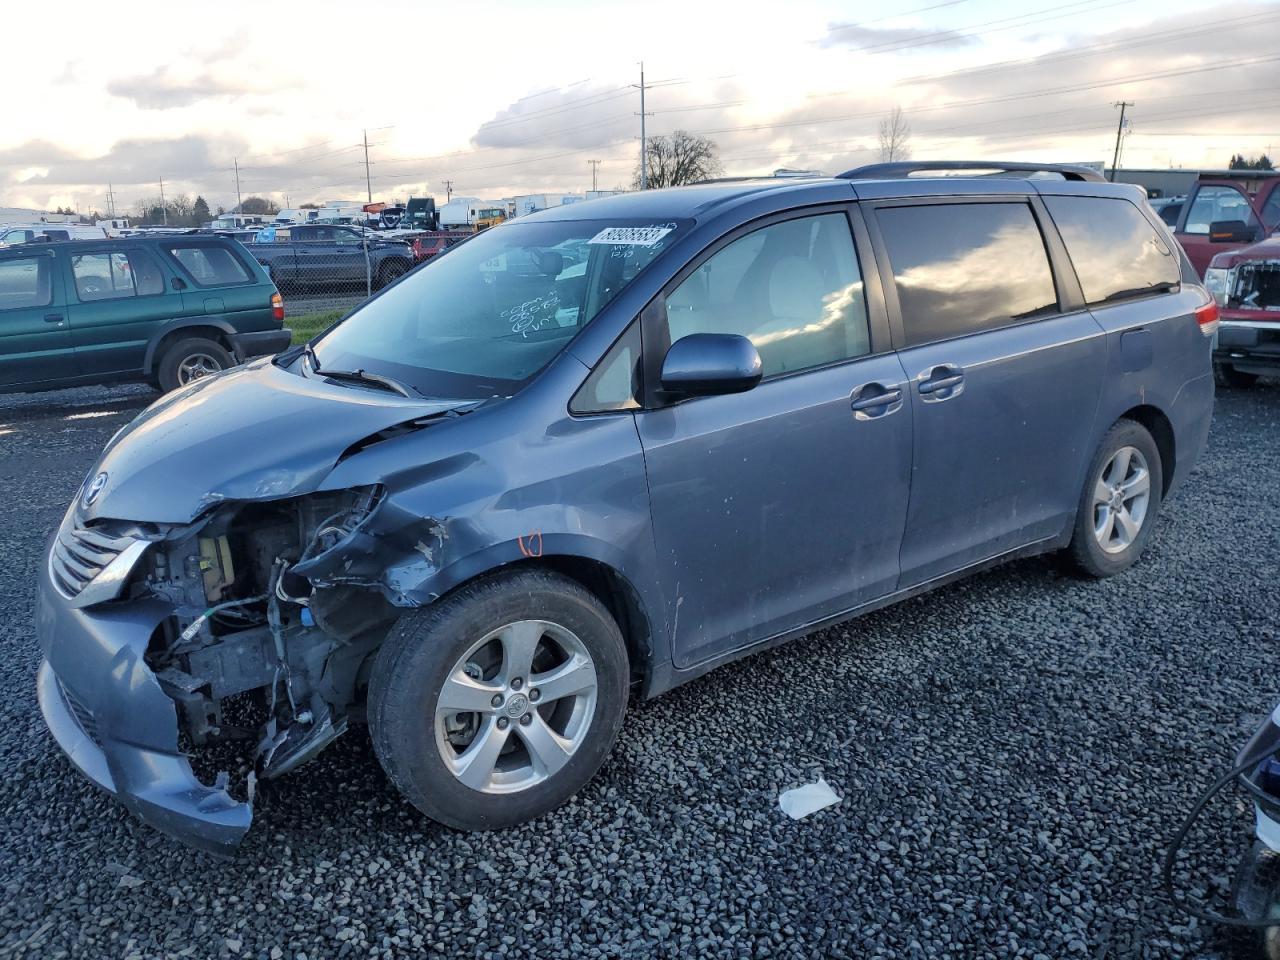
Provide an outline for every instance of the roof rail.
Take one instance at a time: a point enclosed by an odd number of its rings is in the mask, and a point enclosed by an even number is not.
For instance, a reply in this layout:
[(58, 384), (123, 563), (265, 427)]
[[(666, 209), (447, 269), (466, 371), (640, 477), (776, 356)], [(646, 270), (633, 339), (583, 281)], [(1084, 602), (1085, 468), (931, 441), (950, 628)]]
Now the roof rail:
[(1066, 180), (1103, 182), (1105, 178), (1098, 172), (1086, 167), (1069, 165), (995, 161), (901, 161), (875, 164), (859, 167), (837, 175), (837, 179), (860, 180), (887, 179), (904, 179), (919, 173), (965, 171), (984, 171), (991, 175), (1048, 173), (1057, 174)]

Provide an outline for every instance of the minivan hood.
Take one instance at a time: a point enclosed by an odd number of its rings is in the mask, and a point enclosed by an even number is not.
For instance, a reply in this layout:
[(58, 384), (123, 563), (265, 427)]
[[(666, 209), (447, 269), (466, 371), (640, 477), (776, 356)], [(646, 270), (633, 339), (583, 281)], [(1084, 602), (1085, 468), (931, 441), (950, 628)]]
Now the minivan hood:
[[(471, 401), (418, 401), (358, 386), (342, 386), (289, 373), (265, 359), (197, 382), (162, 399), (144, 411), (115, 437), (87, 478), (93, 482), (78, 492), (80, 517), (87, 521), (98, 517), (162, 523), (188, 523), (213, 503), (225, 500), (268, 500), (315, 491), (345, 450), (358, 441), (387, 428), (465, 405)], [(93, 485), (101, 489), (88, 505), (82, 501)]]

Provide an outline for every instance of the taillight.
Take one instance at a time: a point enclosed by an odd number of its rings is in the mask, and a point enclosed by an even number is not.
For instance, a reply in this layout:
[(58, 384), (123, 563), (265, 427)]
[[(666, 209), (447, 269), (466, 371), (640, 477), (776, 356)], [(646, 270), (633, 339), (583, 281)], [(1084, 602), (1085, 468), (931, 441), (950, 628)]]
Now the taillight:
[(272, 316), (273, 320), (282, 322), (285, 318), (285, 310), (282, 296), (278, 291), (272, 294), (271, 300)]
[(1195, 317), (1200, 329), (1201, 333), (1207, 336), (1212, 335), (1219, 328), (1220, 315), (1219, 306), (1215, 300), (1195, 310)]

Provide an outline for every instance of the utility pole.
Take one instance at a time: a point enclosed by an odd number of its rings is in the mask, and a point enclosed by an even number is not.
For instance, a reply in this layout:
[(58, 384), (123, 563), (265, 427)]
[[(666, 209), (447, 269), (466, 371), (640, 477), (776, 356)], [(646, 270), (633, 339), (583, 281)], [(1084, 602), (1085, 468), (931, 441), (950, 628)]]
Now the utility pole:
[(442, 181), (446, 189), (446, 202), (450, 202), (452, 193), (453, 181), (448, 179)]
[(1123, 101), (1113, 103), (1113, 107), (1120, 107), (1120, 113), (1116, 137), (1115, 147), (1111, 171), (1110, 180), (1114, 182), (1120, 154), (1122, 139), (1125, 123), (1125, 112), (1128, 107), (1136, 105), (1133, 102)]
[(108, 218), (115, 218), (115, 209), (113, 185), (109, 181), (107, 196)]
[(648, 187), (646, 119), (647, 115), (645, 108), (645, 96), (646, 90), (643, 60), (640, 64), (640, 82), (638, 86), (640, 91), (640, 122), (641, 130), (640, 134), (641, 146), (640, 154), (641, 168), (640, 189), (645, 191)]
[(167, 226), (167, 207), (164, 196), (163, 177), (160, 176), (159, 181), (159, 185), (161, 204), (163, 225)]
[(237, 199), (237, 213), (243, 213), (240, 181), (238, 167), (238, 158), (234, 158), (234, 163), (236, 187)]
[(363, 133), (364, 159), (366, 176), (367, 198), (367, 203), (372, 203), (371, 188), (371, 183), (367, 134), (367, 128)]
[(597, 185), (597, 180), (598, 168), (601, 162), (600, 160), (591, 160), (587, 161), (592, 168), (592, 191), (596, 192), (598, 188)]

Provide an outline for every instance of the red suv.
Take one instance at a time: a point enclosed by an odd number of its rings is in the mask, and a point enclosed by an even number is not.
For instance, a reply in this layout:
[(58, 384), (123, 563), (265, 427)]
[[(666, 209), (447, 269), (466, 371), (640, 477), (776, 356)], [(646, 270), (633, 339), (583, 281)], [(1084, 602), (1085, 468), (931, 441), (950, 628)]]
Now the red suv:
[(438, 255), (462, 239), (470, 235), (459, 231), (451, 231), (420, 235), (414, 238), (411, 245), (414, 258), (416, 263), (420, 263)]

